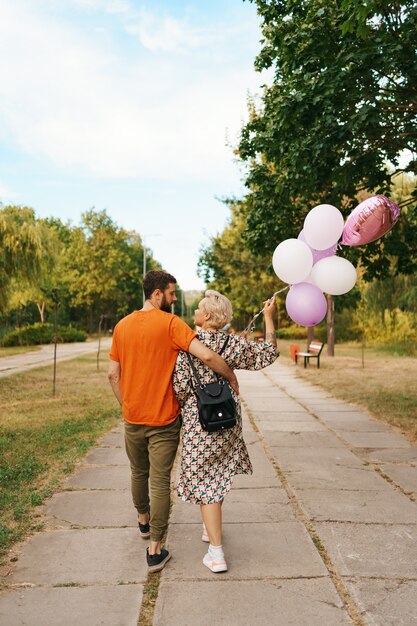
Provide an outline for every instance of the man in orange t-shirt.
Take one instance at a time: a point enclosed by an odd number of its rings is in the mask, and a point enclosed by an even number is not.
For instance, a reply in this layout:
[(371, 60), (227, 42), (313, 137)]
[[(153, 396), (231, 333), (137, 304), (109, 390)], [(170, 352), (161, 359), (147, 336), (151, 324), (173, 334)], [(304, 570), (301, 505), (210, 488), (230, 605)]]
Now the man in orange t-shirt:
[[(146, 300), (142, 309), (134, 312), (122, 319), (114, 329), (108, 376), (114, 393), (121, 405), (125, 424), (125, 442), (131, 468), (131, 481), (133, 502), (137, 510), (139, 531), (143, 538), (150, 538), (147, 560), (149, 571), (154, 572), (161, 570), (170, 557), (169, 552), (160, 545), (167, 528), (170, 502), (170, 474), (179, 442), (180, 424), (180, 410), (172, 385), (172, 375), (179, 350), (188, 351), (228, 380), (233, 388), (238, 392), (237, 378), (223, 359), (200, 342), (193, 331), (180, 319), (171, 313), (171, 306), (176, 301), (175, 290), (176, 279), (164, 271), (150, 271), (145, 275), (143, 287)], [(151, 495), (149, 500), (149, 482)]]

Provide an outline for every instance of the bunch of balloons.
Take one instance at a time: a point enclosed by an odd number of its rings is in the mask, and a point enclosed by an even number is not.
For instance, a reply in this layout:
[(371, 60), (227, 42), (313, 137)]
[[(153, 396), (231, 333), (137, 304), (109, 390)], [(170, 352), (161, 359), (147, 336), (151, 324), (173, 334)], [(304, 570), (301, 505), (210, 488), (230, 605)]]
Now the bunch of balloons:
[(288, 314), (293, 321), (303, 326), (314, 326), (323, 320), (327, 311), (327, 301), (324, 293), (335, 295), (345, 294), (354, 287), (357, 278), (355, 266), (344, 258), (335, 255), (341, 236), (343, 245), (362, 245), (374, 241), (389, 231), (397, 221), (400, 215), (399, 207), (382, 194), (368, 198), (352, 211), (345, 224), (341, 212), (334, 206), (327, 204), (318, 205), (307, 214), (303, 228), (297, 238), (288, 239), (280, 243), (275, 250), (272, 261), (274, 270), (278, 277), (291, 286), (286, 299), (286, 307)]

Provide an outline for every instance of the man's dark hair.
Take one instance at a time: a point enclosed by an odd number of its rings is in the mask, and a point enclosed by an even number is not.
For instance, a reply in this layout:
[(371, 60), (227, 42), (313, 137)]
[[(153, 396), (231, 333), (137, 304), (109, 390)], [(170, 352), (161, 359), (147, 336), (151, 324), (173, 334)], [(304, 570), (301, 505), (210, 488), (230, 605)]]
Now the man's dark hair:
[(159, 289), (163, 291), (167, 288), (170, 283), (177, 283), (176, 278), (170, 274), (166, 272), (157, 270), (153, 270), (146, 273), (143, 282), (143, 289), (146, 299), (150, 298), (150, 297), (155, 290)]

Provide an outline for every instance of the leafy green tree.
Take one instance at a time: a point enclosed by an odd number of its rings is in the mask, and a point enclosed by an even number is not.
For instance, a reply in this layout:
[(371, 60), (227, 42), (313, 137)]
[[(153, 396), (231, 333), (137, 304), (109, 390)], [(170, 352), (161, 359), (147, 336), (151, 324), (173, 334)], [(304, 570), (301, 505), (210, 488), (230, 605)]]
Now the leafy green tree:
[(248, 324), (249, 320), (262, 306), (262, 301), (269, 297), (276, 291), (280, 284), (271, 268), (270, 259), (252, 253), (244, 244), (242, 236), (246, 226), (246, 219), (240, 202), (229, 202), (231, 213), (231, 220), (222, 233), (212, 238), (210, 244), (202, 250), (199, 262), (199, 275), (208, 283), (210, 288), (216, 289), (223, 293), (231, 300), (234, 311), (234, 322), (240, 330)]
[[(69, 293), (72, 306), (86, 309), (88, 313), (88, 322), (89, 332), (93, 331), (101, 315), (120, 317), (141, 306), (142, 297), (143, 248), (140, 236), (136, 233), (127, 231), (118, 227), (105, 211), (96, 211), (92, 209), (82, 215), (81, 226), (72, 228), (69, 242), (65, 254), (65, 286)], [(147, 251), (147, 269), (157, 269), (161, 267)]]
[[(412, 0), (393, 2), (386, 0), (338, 0), (330, 3), (325, 0), (250, 0), (256, 3), (262, 20), (263, 46), (255, 62), (257, 70), (274, 68), (274, 81), (266, 88), (258, 110), (251, 102), (249, 122), (243, 127), (237, 153), (248, 166), (246, 182), (249, 192), (245, 201), (247, 212), (246, 238), (253, 251), (270, 254), (279, 242), (297, 234), (309, 209), (322, 202), (334, 204), (347, 216), (358, 202), (358, 193), (365, 190), (369, 193), (390, 193), (392, 174), (402, 170), (415, 173), (417, 162), (413, 158), (407, 166), (400, 167), (400, 158), (405, 149), (415, 154), (417, 147), (416, 115), (417, 111), (417, 4)], [(363, 266), (367, 280), (388, 275), (391, 264), (390, 258), (395, 257), (398, 272), (411, 273), (417, 268), (413, 247), (417, 231), (415, 195), (405, 201), (401, 220), (392, 233), (377, 242), (358, 248), (344, 249), (344, 253)], [(394, 165), (394, 172), (387, 167), (388, 162)]]
[(62, 283), (63, 263), (65, 246), (58, 234), (56, 227), (47, 219), (37, 219), (36, 223), (41, 235), (42, 250), (36, 273), (19, 275), (15, 276), (11, 281), (10, 294), (8, 308), (11, 310), (26, 306), (30, 303), (34, 303), (39, 313), (41, 323), (45, 322), (46, 309), (53, 305), (50, 295), (53, 289), (59, 288)]
[(47, 237), (46, 230), (36, 220), (34, 210), (27, 207), (7, 206), (0, 210), (0, 308), (5, 311), (10, 294), (10, 288), (13, 280), (23, 279), (30, 285), (40, 270), (44, 253), (47, 246)]

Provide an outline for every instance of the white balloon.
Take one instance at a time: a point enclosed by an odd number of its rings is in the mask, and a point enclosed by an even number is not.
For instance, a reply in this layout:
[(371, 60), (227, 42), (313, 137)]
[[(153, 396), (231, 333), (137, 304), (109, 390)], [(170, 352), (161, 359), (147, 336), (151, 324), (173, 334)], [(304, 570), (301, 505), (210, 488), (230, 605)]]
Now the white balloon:
[(285, 240), (278, 245), (274, 252), (272, 262), (274, 270), (278, 277), (282, 280), (292, 285), (296, 283), (301, 282), (309, 275), (313, 265), (313, 256), (311, 251), (307, 244), (300, 240), (294, 238)]
[(337, 243), (341, 236), (344, 226), (344, 220), (340, 211), (334, 206), (327, 204), (323, 204), (317, 206), (310, 210), (305, 219), (304, 224), (304, 236), (307, 244), (316, 250), (325, 250)]
[(346, 293), (354, 287), (357, 279), (356, 269), (351, 262), (344, 258), (336, 256), (332, 256), (319, 260), (313, 267), (310, 276), (313, 283), (319, 287), (322, 291), (331, 295), (341, 295)]

